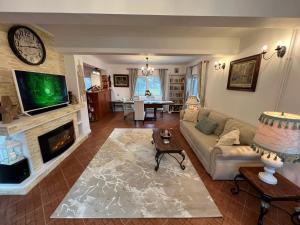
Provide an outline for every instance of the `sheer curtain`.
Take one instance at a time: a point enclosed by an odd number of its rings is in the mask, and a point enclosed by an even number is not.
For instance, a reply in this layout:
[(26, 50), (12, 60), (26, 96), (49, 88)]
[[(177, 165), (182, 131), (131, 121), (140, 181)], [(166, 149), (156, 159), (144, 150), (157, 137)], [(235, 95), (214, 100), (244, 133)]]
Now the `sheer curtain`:
[(206, 87), (207, 77), (208, 67), (209, 61), (203, 60), (205, 61), (201, 61), (199, 65), (199, 86), (198, 90), (199, 94), (200, 102), (201, 107), (205, 107), (205, 101)]
[(192, 67), (187, 67), (186, 75), (185, 84), (185, 102), (189, 96), (191, 92), (190, 88), (192, 83), (193, 76), (192, 75)]
[(161, 92), (162, 100), (165, 100), (165, 81), (167, 73), (167, 69), (158, 69), (159, 73), (160, 83), (161, 88)]
[(130, 95), (132, 99), (134, 95), (134, 92), (136, 84), (138, 73), (138, 69), (136, 68), (130, 68), (128, 69), (129, 73), (129, 81)]

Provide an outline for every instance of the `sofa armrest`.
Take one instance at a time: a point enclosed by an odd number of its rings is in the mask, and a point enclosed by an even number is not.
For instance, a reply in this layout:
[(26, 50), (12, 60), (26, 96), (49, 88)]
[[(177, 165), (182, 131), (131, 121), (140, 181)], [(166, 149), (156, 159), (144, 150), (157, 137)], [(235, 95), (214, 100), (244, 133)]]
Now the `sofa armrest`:
[(184, 110), (180, 110), (180, 120), (182, 120), (184, 116)]

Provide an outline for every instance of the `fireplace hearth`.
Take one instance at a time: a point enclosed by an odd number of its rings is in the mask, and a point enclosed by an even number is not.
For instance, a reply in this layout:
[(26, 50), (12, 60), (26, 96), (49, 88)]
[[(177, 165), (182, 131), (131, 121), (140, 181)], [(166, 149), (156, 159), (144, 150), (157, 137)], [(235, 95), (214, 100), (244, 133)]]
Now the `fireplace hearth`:
[(43, 162), (45, 163), (56, 157), (61, 154), (69, 148), (75, 141), (75, 133), (74, 128), (73, 121), (70, 122), (65, 124), (53, 130), (38, 137), (38, 139), (42, 155)]

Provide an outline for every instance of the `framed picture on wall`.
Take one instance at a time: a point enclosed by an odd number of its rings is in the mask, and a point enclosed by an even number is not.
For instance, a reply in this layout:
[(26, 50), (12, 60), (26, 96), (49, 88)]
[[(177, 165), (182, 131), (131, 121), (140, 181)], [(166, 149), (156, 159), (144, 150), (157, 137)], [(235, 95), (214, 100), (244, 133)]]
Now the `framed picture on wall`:
[(259, 55), (255, 55), (240, 59), (231, 62), (229, 72), (227, 85), (227, 89), (232, 90), (255, 92), (258, 78), (261, 61), (261, 54), (257, 54)]
[(113, 77), (114, 83), (114, 87), (129, 87), (129, 76), (126, 74), (114, 74)]

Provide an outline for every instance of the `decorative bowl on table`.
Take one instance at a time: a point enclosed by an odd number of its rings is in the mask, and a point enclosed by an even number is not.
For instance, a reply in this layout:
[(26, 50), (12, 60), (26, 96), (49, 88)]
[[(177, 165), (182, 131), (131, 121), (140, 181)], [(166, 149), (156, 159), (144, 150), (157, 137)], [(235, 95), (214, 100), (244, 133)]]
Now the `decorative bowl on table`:
[(172, 135), (171, 134), (169, 130), (167, 129), (163, 129), (160, 131), (160, 135), (163, 140), (164, 145), (165, 144), (169, 144), (170, 143), (170, 139)]

